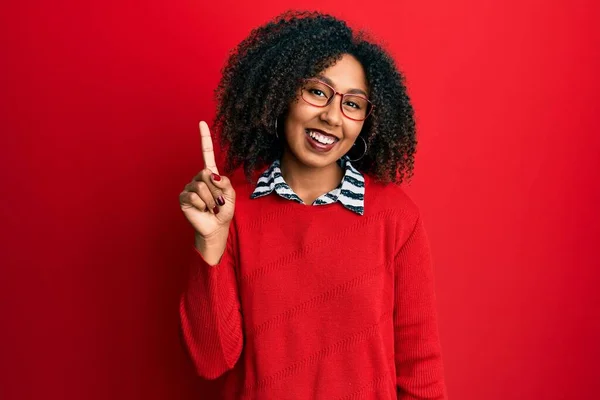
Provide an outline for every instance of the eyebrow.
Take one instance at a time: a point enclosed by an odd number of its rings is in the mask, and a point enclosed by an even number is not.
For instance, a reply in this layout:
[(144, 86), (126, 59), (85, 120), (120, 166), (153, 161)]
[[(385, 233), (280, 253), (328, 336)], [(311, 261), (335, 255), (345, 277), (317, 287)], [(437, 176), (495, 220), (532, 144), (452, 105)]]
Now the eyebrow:
[[(351, 94), (361, 94), (368, 98), (368, 94), (364, 91), (361, 89), (351, 89), (346, 93)], [(322, 75), (318, 75), (317, 78), (323, 81), (333, 87), (334, 86), (335, 86), (333, 82), (328, 78)]]

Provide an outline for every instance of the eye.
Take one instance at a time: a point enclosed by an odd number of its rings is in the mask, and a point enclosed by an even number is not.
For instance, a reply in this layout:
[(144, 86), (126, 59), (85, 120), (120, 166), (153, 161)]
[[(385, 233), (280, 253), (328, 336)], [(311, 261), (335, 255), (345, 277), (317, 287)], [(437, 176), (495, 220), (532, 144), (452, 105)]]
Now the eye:
[(322, 90), (316, 89), (310, 89), (310, 93), (320, 97), (326, 97), (326, 95)]
[(361, 109), (361, 106), (356, 103), (351, 101), (347, 101), (346, 103), (345, 101), (345, 105), (349, 106), (349, 107), (357, 109)]

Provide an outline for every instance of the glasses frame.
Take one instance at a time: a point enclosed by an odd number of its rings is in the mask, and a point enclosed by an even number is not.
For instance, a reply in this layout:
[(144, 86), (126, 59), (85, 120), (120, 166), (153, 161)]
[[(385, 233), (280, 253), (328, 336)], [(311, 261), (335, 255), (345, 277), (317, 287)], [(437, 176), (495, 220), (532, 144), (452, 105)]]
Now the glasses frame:
[[(371, 101), (363, 95), (354, 93), (341, 93), (335, 90), (335, 88), (319, 79), (313, 78), (302, 79), (301, 96), (302, 100), (308, 104), (315, 107), (322, 108), (328, 107), (333, 101), (336, 95), (343, 97), (340, 103), (340, 109), (343, 115), (347, 118), (354, 121), (364, 121), (370, 116), (372, 112), (375, 107)], [(304, 84), (311, 81), (320, 83), (328, 87), (332, 90), (333, 94), (327, 101), (326, 105), (316, 105), (306, 100), (303, 95), (304, 91)], [(367, 101), (369, 110), (363, 119), (356, 119), (348, 116), (344, 111), (343, 106), (344, 100), (346, 96), (350, 96), (359, 97)]]

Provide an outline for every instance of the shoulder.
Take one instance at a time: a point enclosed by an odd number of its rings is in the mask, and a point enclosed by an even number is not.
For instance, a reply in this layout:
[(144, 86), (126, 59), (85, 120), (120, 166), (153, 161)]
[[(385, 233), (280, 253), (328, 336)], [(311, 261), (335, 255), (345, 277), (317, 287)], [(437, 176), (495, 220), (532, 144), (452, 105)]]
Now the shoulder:
[(381, 220), (381, 226), (386, 227), (395, 238), (397, 252), (404, 247), (408, 240), (416, 234), (418, 237), (426, 237), (425, 230), (419, 207), (402, 186), (393, 183), (387, 184), (383, 184), (369, 177), (365, 178), (365, 215), (367, 215), (367, 209), (374, 219)]
[(373, 177), (363, 174), (365, 178), (365, 211), (370, 210), (373, 212), (385, 212), (390, 214), (405, 221), (416, 223), (420, 216), (420, 210), (418, 206), (414, 201), (407, 193), (401, 185), (392, 183), (386, 184), (376, 181)]

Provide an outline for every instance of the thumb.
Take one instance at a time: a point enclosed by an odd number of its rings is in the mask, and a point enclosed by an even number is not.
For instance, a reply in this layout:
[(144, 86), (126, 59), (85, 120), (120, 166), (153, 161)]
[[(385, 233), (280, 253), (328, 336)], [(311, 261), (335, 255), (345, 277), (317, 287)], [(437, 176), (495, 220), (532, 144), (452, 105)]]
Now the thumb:
[(212, 183), (218, 188), (222, 191), (225, 196), (232, 199), (235, 198), (235, 191), (232, 186), (230, 180), (226, 176), (222, 176), (214, 173), (212, 173), (210, 178)]

